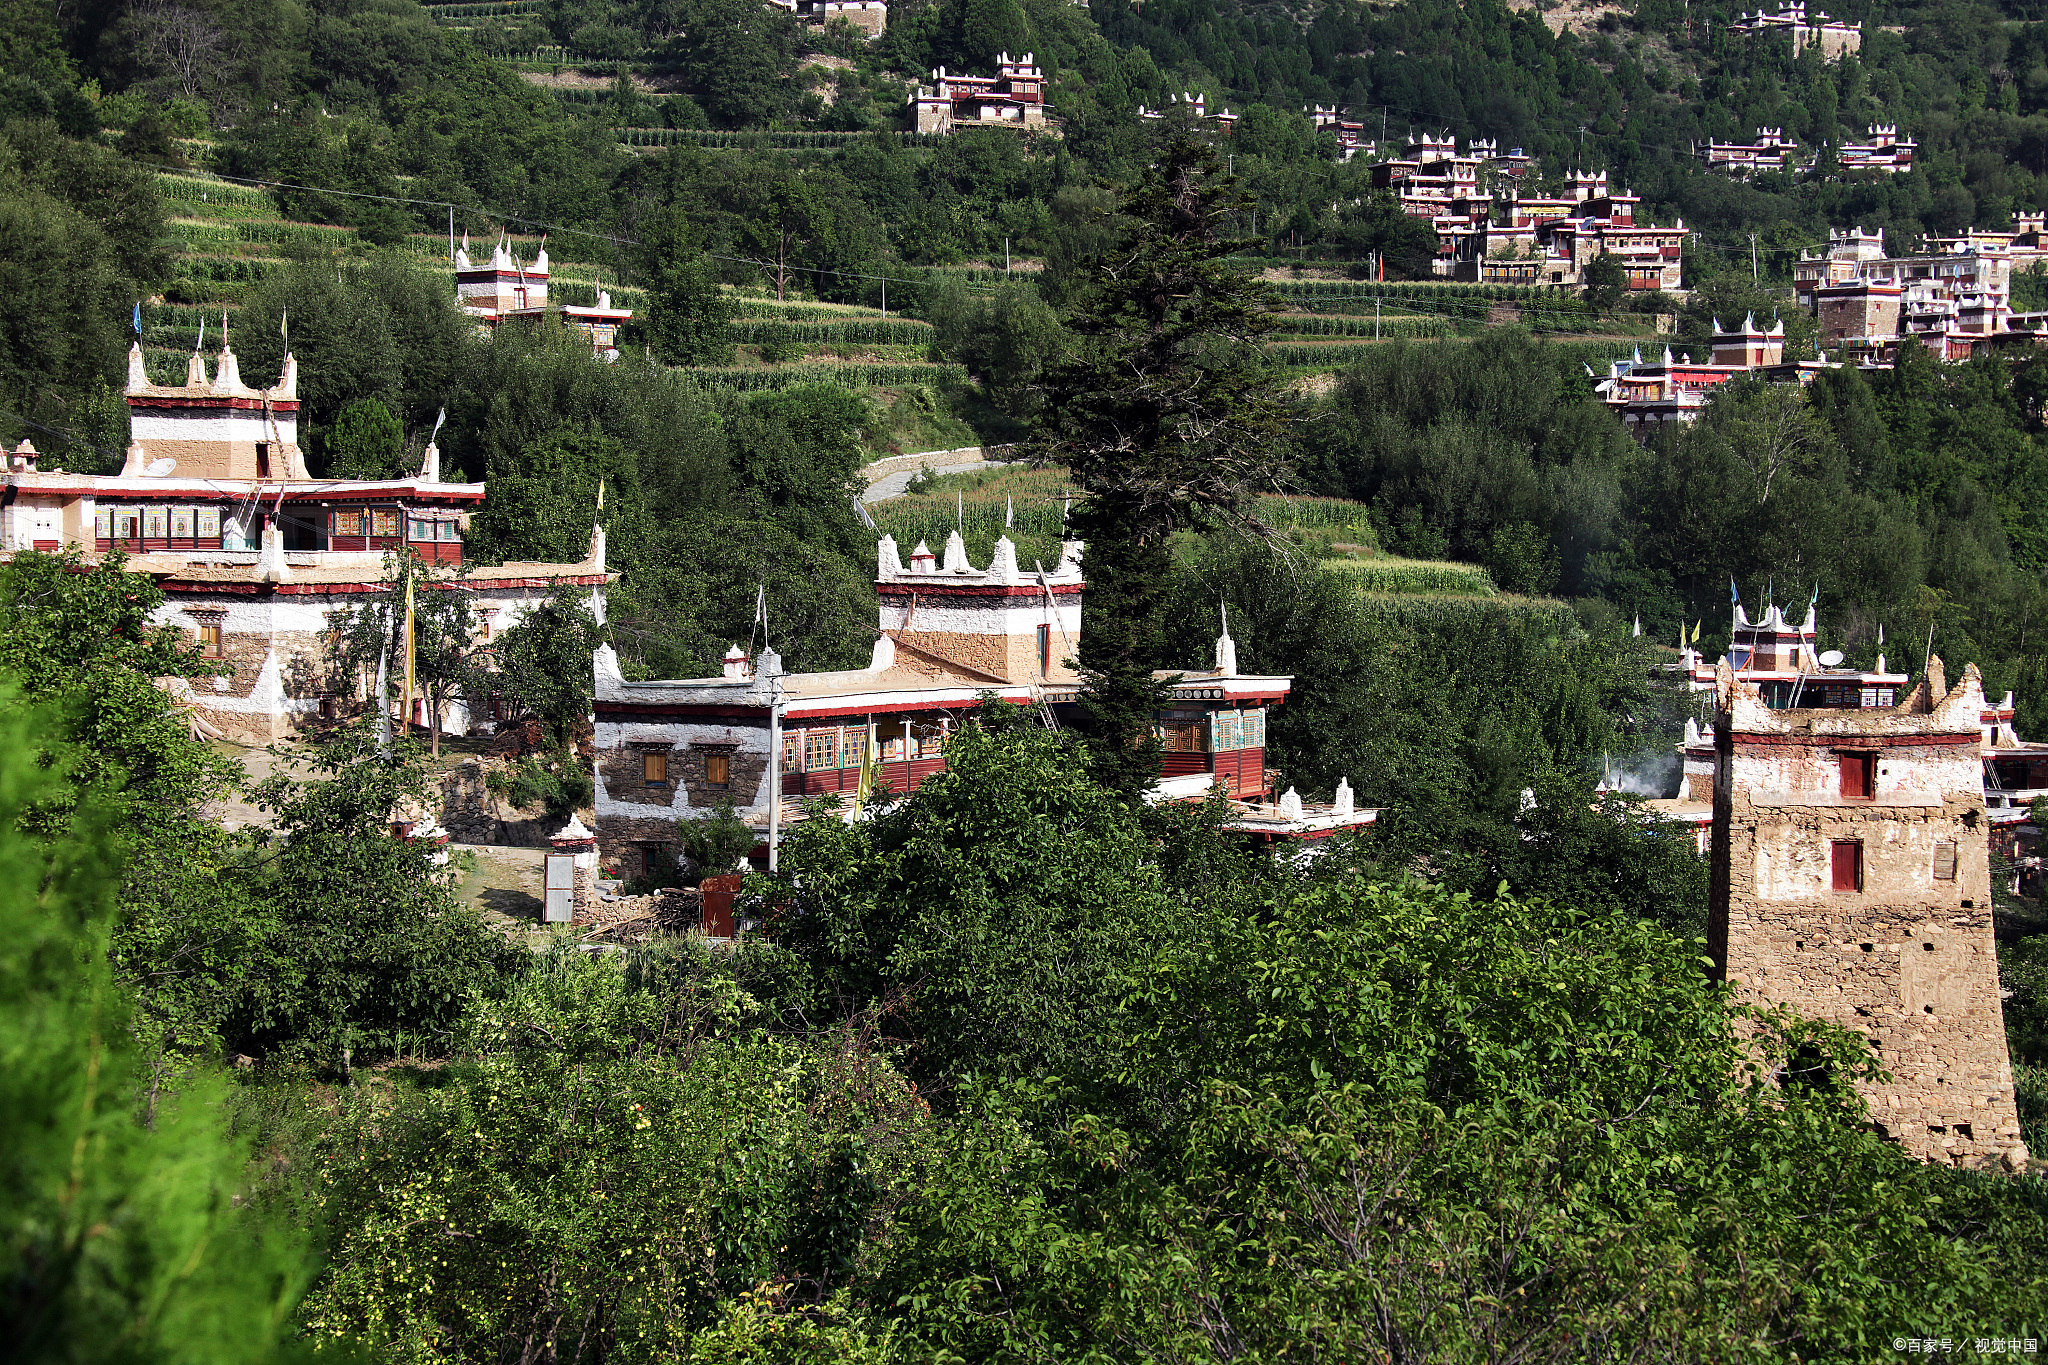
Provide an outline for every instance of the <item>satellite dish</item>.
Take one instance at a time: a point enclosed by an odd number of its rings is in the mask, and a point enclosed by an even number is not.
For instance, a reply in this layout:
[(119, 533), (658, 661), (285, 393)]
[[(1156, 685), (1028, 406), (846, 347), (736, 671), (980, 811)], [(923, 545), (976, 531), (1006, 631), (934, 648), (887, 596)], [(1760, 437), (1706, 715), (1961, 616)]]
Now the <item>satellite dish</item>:
[(162, 477), (168, 475), (175, 468), (176, 460), (167, 456), (151, 461), (143, 470), (144, 475), (150, 477)]
[(1819, 662), (1823, 667), (1832, 668), (1839, 666), (1843, 661), (1845, 656), (1841, 650), (1831, 650), (1823, 653), (1819, 656)]

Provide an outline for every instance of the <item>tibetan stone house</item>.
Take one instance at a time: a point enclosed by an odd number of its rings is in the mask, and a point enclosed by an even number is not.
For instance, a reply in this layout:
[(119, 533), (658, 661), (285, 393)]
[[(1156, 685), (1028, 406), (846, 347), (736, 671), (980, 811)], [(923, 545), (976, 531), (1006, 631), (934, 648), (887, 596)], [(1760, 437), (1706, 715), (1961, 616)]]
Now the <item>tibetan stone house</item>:
[[(880, 540), (878, 555), (879, 630), (867, 668), (835, 672), (786, 673), (772, 650), (750, 659), (735, 646), (715, 678), (627, 682), (609, 648), (599, 650), (596, 666), (597, 832), (603, 865), (624, 876), (667, 876), (676, 870), (677, 821), (706, 817), (724, 799), (765, 838), (777, 783), (782, 820), (797, 818), (804, 797), (855, 793), (873, 734), (875, 791), (906, 793), (945, 768), (948, 742), (984, 695), (1032, 708), (1056, 725), (1072, 710), (1080, 680), (1069, 665), (1083, 628), (1081, 544), (1070, 541), (1050, 572), (1023, 571), (1008, 538), (999, 540), (987, 568), (972, 566), (957, 531), (946, 542), (941, 559), (920, 543), (905, 565), (893, 537)], [(1375, 811), (1354, 809), (1347, 785), (1328, 807), (1305, 806), (1292, 791), (1276, 797), (1265, 751), (1266, 712), (1286, 700), (1291, 678), (1241, 675), (1227, 632), (1219, 641), (1215, 669), (1181, 674), (1155, 723), (1164, 749), (1155, 800), (1201, 799), (1218, 787), (1235, 803), (1236, 828), (1265, 839), (1314, 838), (1373, 820)]]
[[(429, 446), (418, 476), (372, 481), (311, 479), (298, 444), (297, 363), (288, 354), (276, 383), (262, 389), (243, 383), (235, 354), (224, 346), (212, 360), (194, 352), (183, 384), (151, 383), (139, 347), (131, 349), (126, 390), (132, 439), (120, 474), (98, 477), (42, 468), (29, 442), (8, 457), (0, 482), (0, 549), (56, 552), (75, 547), (91, 562), (119, 550), (131, 571), (149, 574), (166, 593), (156, 621), (180, 630), (204, 654), (229, 666), (226, 675), (191, 683), (191, 708), (200, 724), (237, 739), (267, 743), (285, 736), (297, 721), (359, 694), (359, 680), (333, 676), (325, 657), (334, 616), (385, 590), (387, 555), (401, 548), (443, 565), (463, 562), (465, 527), (486, 496), (483, 484), (442, 481), (437, 448)], [(513, 563), (477, 569), (446, 590), (472, 593), (490, 635), (508, 628), (559, 585), (592, 590), (600, 610), (606, 577), (601, 532), (580, 564)], [(470, 719), (458, 705), (442, 717), (444, 728), (462, 732)], [(425, 724), (424, 700), (412, 719)]]

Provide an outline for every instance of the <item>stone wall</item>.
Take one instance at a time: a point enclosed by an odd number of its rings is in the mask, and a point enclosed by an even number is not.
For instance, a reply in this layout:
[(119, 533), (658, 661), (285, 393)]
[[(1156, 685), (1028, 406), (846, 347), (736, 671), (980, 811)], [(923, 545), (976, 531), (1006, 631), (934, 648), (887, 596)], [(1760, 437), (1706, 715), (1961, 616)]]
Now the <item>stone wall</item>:
[[(486, 779), (491, 772), (507, 766), (506, 760), (466, 757), (442, 777), (440, 823), (449, 831), (452, 842), (539, 848), (545, 848), (562, 822), (549, 820), (543, 813), (516, 810), (489, 791)], [(579, 817), (594, 820), (594, 813), (581, 813)]]
[(673, 853), (679, 850), (675, 816), (666, 814), (637, 817), (610, 814), (597, 823), (599, 865), (605, 874), (630, 879), (644, 875), (639, 864), (639, 849), (650, 844), (659, 845)]
[[(1924, 683), (1898, 708), (1862, 711), (1768, 710), (1752, 686), (1723, 678), (1717, 719), (1710, 950), (1718, 969), (1745, 999), (1782, 1005), (1864, 1036), (1890, 1081), (1862, 1087), (1876, 1125), (1915, 1156), (1984, 1168), (2022, 1168), (2027, 1161), (2016, 1114), (1993, 942), (1988, 857), (1989, 824), (1975, 776), (1981, 688), (1973, 669), (1946, 695)], [(1867, 799), (1844, 794), (1839, 774), (1843, 754), (1875, 756), (1876, 793)], [(1836, 891), (1832, 868), (1836, 841), (1857, 845), (1862, 874), (1856, 886)]]
[[(738, 742), (697, 741), (684, 750), (671, 754), (669, 770), (673, 780), (681, 784), (687, 794), (689, 807), (698, 810), (709, 810), (722, 800), (730, 800), (738, 812), (753, 806), (769, 765), (767, 756), (764, 752), (744, 750)], [(711, 782), (707, 774), (707, 759), (723, 756), (727, 761), (728, 780), (723, 784)]]

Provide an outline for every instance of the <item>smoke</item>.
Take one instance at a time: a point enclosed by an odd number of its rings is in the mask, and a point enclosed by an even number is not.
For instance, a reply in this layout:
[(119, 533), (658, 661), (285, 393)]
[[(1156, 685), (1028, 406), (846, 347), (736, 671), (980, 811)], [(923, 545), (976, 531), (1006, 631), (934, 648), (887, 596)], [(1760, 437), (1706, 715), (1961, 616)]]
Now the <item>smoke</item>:
[(1610, 790), (1650, 798), (1666, 798), (1678, 795), (1683, 781), (1683, 760), (1673, 748), (1661, 747), (1642, 749), (1631, 755), (1607, 755), (1601, 768), (1605, 783)]

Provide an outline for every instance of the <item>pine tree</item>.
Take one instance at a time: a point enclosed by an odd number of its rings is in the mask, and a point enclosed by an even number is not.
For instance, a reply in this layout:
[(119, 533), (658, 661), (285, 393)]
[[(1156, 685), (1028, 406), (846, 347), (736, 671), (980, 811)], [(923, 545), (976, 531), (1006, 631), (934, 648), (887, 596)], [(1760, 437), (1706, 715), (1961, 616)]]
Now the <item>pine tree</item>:
[(1077, 661), (1090, 680), (1081, 701), (1098, 781), (1133, 798), (1150, 786), (1158, 770), (1152, 720), (1165, 692), (1151, 671), (1164, 662), (1163, 608), (1174, 532), (1233, 525), (1251, 529), (1250, 502), (1259, 490), (1279, 487), (1285, 470), (1278, 448), (1284, 415), (1280, 388), (1263, 355), (1259, 337), (1272, 329), (1276, 305), (1269, 287), (1226, 261), (1248, 244), (1228, 232), (1252, 208), (1209, 146), (1184, 138), (1172, 144), (1123, 201), (1118, 239), (1078, 274), (1085, 283), (1066, 324), (1082, 340), (1043, 380), (1044, 416), (1032, 446), (1033, 457), (1063, 465), (1087, 498), (1075, 511), (1071, 529), (1087, 542), (1087, 616)]
[(277, 1360), (292, 1308), (309, 1277), (302, 1236), (280, 1226), (264, 1227), (240, 1197), (245, 1155), (220, 1130), (218, 1085), (192, 1077), (179, 1101), (156, 1104), (147, 1125), (136, 1118), (137, 1078), (125, 1004), (108, 963), (108, 940), (122, 849), (107, 803), (82, 800), (48, 839), (24, 832), (24, 822), (47, 829), (50, 812), (68, 807), (67, 756), (51, 753), (52, 719), (0, 696), (0, 1015), (0, 1339), (10, 1362), (110, 1361), (214, 1365)]

